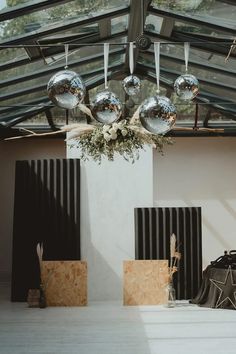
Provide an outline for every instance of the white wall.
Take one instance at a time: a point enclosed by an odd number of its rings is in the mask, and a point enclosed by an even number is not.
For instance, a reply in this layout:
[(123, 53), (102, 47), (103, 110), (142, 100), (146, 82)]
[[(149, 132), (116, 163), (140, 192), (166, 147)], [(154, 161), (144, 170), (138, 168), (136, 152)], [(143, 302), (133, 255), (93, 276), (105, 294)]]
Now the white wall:
[(203, 238), (203, 262), (205, 266), (212, 260), (221, 255), (225, 249), (236, 249), (236, 139), (224, 137), (220, 138), (176, 138), (174, 146), (168, 147), (164, 156), (154, 153), (154, 206), (202, 206)]
[(9, 280), (11, 272), (12, 252), (12, 242), (13, 220), (14, 196), (15, 166), (15, 161), (20, 160), (52, 158), (65, 158), (65, 144), (63, 140), (45, 139), (33, 138), (31, 139), (8, 141), (1, 141), (0, 144), (0, 280)]
[[(154, 152), (153, 161), (151, 152), (147, 151), (141, 158), (139, 162), (133, 165), (121, 160), (113, 162), (107, 162), (99, 166), (91, 162), (82, 166), (81, 190), (82, 194), (81, 214), (82, 218), (82, 257), (89, 260), (89, 289), (90, 299), (121, 298), (121, 278), (122, 270), (121, 266), (123, 259), (134, 258), (133, 208), (139, 206), (201, 206), (203, 219), (203, 259), (205, 265), (222, 253), (224, 249), (236, 248), (236, 164), (235, 160), (236, 148), (236, 138), (176, 138), (174, 146), (166, 147), (164, 157)], [(65, 149), (63, 140), (46, 140), (32, 139), (18, 141), (0, 142), (0, 251), (0, 278), (9, 277), (11, 270), (11, 250), (13, 217), (14, 185), (15, 161), (27, 159), (56, 158), (65, 158)], [(77, 157), (75, 152), (70, 157)]]
[[(134, 245), (133, 208), (139, 206), (198, 206), (202, 207), (203, 262), (205, 266), (212, 260), (222, 254), (225, 249), (236, 249), (236, 164), (235, 160), (236, 146), (236, 138), (176, 138), (173, 146), (166, 147), (164, 156), (150, 150), (142, 156), (141, 160), (133, 165), (119, 159), (114, 162), (103, 162), (101, 166), (91, 162), (82, 165), (81, 188), (81, 209), (82, 257), (88, 261), (89, 269), (89, 282), (88, 287), (90, 300), (122, 299), (122, 260), (134, 258)], [(77, 150), (68, 150), (69, 157), (77, 157)]]
[[(81, 248), (82, 258), (88, 262), (88, 292), (89, 300), (122, 300), (122, 287), (123, 260), (134, 259), (134, 208), (141, 206), (148, 206), (153, 204), (152, 165), (152, 150), (147, 147), (147, 151), (140, 154), (140, 159), (134, 164), (129, 163), (121, 157), (117, 157), (113, 163), (103, 159), (101, 166), (92, 161), (81, 164)], [(68, 149), (68, 158), (74, 158), (78, 157), (78, 151), (75, 149)]]

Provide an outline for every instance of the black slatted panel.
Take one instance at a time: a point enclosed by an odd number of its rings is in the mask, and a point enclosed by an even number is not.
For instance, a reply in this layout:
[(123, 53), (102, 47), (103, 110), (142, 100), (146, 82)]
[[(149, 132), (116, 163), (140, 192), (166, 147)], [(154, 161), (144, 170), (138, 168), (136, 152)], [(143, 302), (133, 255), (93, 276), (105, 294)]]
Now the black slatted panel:
[(190, 208), (135, 208), (135, 259), (170, 259), (170, 235), (175, 232), (177, 239), (177, 244), (182, 255), (179, 265), (179, 269), (174, 278), (178, 299), (189, 299), (195, 297), (200, 286), (202, 278), (202, 240), (201, 217), (201, 207), (194, 207)]
[(39, 272), (38, 261), (36, 251), (36, 246), (38, 242), (43, 242), (44, 250), (43, 260), (80, 260), (80, 163), (78, 159), (50, 159), (46, 160), (16, 161), (15, 184), (15, 193), (14, 216), (13, 239), (12, 282), (12, 290), (11, 297), (12, 301), (25, 301), (29, 288), (35, 288), (39, 286)]

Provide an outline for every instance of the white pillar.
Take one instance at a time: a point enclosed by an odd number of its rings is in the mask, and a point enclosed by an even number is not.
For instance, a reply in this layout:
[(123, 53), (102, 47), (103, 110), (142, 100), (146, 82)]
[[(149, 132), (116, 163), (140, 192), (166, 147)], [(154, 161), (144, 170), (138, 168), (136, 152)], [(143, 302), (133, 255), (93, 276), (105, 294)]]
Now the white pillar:
[[(147, 147), (140, 154), (140, 158), (133, 164), (124, 160), (121, 156), (117, 156), (113, 162), (103, 159), (101, 165), (92, 161), (86, 162), (81, 162), (81, 247), (82, 259), (88, 261), (88, 294), (89, 300), (122, 300), (122, 265), (123, 260), (134, 259), (134, 253), (135, 249), (134, 240), (134, 208), (137, 207), (153, 206), (153, 156), (151, 148)], [(67, 148), (67, 158), (74, 158), (78, 157), (78, 150), (75, 148)]]

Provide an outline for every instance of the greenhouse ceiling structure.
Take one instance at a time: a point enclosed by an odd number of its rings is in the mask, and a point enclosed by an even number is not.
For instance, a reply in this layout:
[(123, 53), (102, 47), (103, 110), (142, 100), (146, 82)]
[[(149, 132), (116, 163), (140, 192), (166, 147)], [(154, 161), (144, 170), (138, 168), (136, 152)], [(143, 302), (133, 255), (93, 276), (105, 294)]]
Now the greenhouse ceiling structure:
[[(236, 45), (234, 46), (236, 35), (236, 2), (232, 0), (120, 0), (36, 0), (32, 1), (22, 0), (0, 0), (0, 126), (1, 138), (23, 134), (22, 128), (40, 132), (57, 130), (66, 123), (88, 120), (87, 116), (77, 108), (69, 111), (55, 106), (50, 100), (47, 94), (47, 84), (52, 75), (64, 68), (66, 58), (69, 68), (82, 76), (87, 88), (84, 104), (89, 105), (96, 92), (104, 88), (104, 68), (103, 43), (110, 43), (108, 72), (109, 88), (118, 95), (123, 104), (124, 115), (129, 118), (145, 98), (156, 93), (156, 77), (153, 42), (161, 42), (160, 73), (161, 93), (171, 99), (177, 107), (178, 115), (175, 130), (170, 131), (168, 135), (236, 135)], [(189, 72), (198, 78), (200, 85), (199, 94), (190, 102), (181, 101), (174, 93), (173, 84), (176, 78), (185, 71), (184, 50), (184, 42), (190, 42), (189, 65)], [(134, 72), (141, 80), (141, 93), (130, 102), (122, 87), (122, 81), (129, 73), (129, 49), (127, 45), (134, 41)], [(140, 36), (151, 43), (146, 49), (136, 44)], [(67, 59), (65, 53), (65, 44), (69, 44)]]

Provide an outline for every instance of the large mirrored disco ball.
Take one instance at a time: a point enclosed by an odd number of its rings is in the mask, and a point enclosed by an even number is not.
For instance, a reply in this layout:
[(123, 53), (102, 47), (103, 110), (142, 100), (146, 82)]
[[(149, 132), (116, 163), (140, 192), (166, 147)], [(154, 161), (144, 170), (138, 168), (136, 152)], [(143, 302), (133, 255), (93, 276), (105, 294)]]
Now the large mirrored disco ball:
[(126, 93), (130, 96), (132, 96), (137, 95), (140, 91), (141, 85), (141, 81), (137, 76), (133, 75), (128, 75), (130, 76), (125, 77), (122, 82), (123, 87)]
[(99, 122), (105, 124), (111, 124), (119, 119), (122, 113), (122, 105), (119, 99), (113, 92), (107, 90), (105, 91), (99, 92), (94, 98), (91, 104), (91, 109), (93, 117)]
[(192, 99), (198, 94), (199, 90), (199, 83), (197, 79), (194, 75), (188, 74), (183, 74), (176, 79), (174, 85), (174, 90), (178, 97), (183, 100), (190, 100)]
[(140, 120), (143, 127), (150, 132), (154, 134), (164, 134), (171, 130), (176, 120), (176, 108), (173, 104), (167, 97), (161, 96), (153, 96), (146, 99), (142, 104), (139, 111)]
[(53, 75), (49, 81), (47, 87), (48, 95), (52, 102), (57, 106), (67, 109), (72, 109), (76, 107), (83, 99), (85, 95), (86, 91), (86, 87), (81, 78), (78, 74), (73, 71), (67, 70), (63, 70)]

